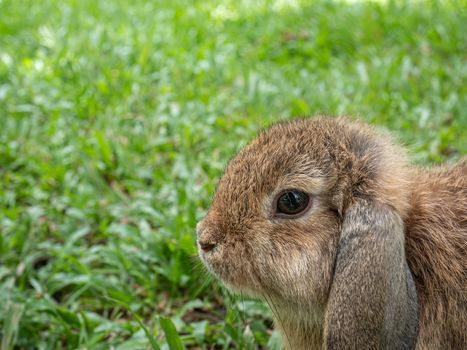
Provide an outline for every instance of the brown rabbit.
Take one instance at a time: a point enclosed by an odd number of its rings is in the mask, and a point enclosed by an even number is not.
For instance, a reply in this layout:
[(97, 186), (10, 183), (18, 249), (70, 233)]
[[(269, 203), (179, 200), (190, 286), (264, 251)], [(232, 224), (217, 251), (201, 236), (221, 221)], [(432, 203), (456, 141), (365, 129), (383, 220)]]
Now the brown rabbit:
[(209, 213), (197, 226), (199, 253), (205, 265), (231, 290), (262, 298), (269, 304), (286, 348), (295, 350), (318, 349), (467, 349), (467, 161), (450, 168), (442, 167), (430, 171), (409, 166), (401, 149), (394, 145), (390, 138), (363, 124), (344, 118), (319, 117), (276, 124), (263, 132), (231, 161), (219, 183)]

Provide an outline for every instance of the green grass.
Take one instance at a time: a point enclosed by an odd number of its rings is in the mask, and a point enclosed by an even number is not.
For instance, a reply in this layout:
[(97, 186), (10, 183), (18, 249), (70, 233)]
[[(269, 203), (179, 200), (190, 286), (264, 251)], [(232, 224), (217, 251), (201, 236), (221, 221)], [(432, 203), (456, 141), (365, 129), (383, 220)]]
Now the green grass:
[(194, 226), (206, 211), (217, 180), (229, 158), (261, 128), (279, 119), (320, 113), (353, 115), (394, 132), (409, 147), (415, 161), (422, 164), (458, 160), (467, 150), (467, 16), (465, 2), (333, 2), (275, 1), (202, 1), (0, 0), (0, 349), (207, 349), (231, 349), (277, 348), (277, 334), (271, 332), (271, 321), (263, 304), (230, 296), (207, 276), (196, 258)]

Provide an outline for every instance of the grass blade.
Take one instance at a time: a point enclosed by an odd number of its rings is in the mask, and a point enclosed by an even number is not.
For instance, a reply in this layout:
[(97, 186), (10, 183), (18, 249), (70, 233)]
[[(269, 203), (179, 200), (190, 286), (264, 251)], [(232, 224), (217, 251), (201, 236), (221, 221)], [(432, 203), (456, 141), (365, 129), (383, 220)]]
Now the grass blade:
[(170, 319), (161, 317), (160, 320), (160, 324), (163, 330), (167, 340), (168, 345), (170, 350), (183, 350), (184, 348), (181, 340), (172, 321)]

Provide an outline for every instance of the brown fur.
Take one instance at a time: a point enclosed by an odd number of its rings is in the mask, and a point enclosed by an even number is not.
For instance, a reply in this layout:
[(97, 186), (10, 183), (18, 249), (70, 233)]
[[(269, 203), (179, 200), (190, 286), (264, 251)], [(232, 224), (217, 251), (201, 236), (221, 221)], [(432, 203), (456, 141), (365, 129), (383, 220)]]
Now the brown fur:
[(412, 208), (406, 221), (406, 248), (409, 266), (415, 278), (420, 310), (420, 326), (418, 349), (467, 349), (467, 209), (467, 163), (463, 161), (453, 168), (441, 167), (430, 171), (418, 169), (413, 176), (410, 204)]
[[(407, 165), (403, 150), (394, 145), (390, 138), (363, 124), (340, 118), (320, 117), (276, 124), (262, 133), (230, 162), (219, 184), (209, 213), (198, 226), (199, 245), (211, 244), (209, 251), (199, 248), (201, 258), (208, 268), (232, 289), (263, 298), (269, 305), (287, 348), (297, 350), (326, 348), (387, 349), (413, 347), (418, 324), (416, 349), (454, 349), (467, 348), (465, 326), (467, 322), (467, 251), (467, 163), (463, 162), (452, 168), (440, 168), (429, 172)], [(278, 192), (285, 189), (297, 189), (311, 194), (312, 206), (308, 212), (296, 219), (280, 219), (273, 216), (272, 202)], [(413, 279), (417, 292), (414, 296)]]

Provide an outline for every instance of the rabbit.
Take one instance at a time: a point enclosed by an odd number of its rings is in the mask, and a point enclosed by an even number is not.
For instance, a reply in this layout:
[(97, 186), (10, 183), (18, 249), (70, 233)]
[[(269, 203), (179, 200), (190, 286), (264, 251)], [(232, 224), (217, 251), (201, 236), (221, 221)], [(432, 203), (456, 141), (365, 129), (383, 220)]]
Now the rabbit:
[(404, 151), (387, 135), (366, 124), (344, 117), (335, 118), (319, 116), (278, 123), (263, 131), (231, 160), (218, 184), (208, 213), (197, 225), (197, 246), (202, 263), (230, 290), (264, 300), (270, 308), (286, 349), (467, 349), (467, 163), (465, 159), (454, 166), (423, 169), (410, 165)]

